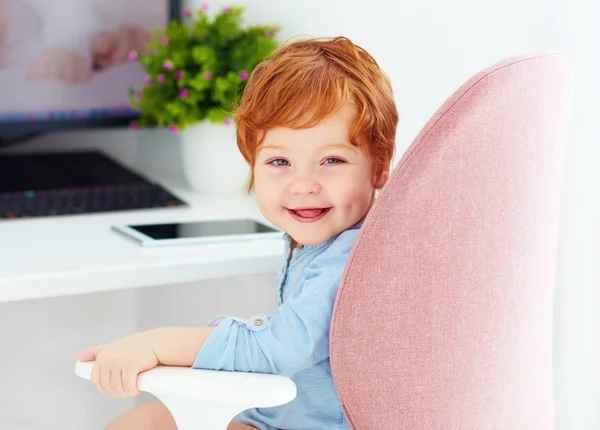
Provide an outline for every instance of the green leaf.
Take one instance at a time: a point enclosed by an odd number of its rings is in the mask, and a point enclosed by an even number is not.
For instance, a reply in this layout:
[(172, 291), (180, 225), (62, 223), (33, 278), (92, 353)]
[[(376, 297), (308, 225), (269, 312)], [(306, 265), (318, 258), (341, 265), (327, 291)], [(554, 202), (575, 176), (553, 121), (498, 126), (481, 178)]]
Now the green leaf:
[[(203, 10), (197, 10), (191, 17), (180, 22), (173, 19), (166, 27), (155, 29), (152, 40), (148, 44), (148, 54), (139, 53), (138, 62), (149, 76), (153, 78), (153, 84), (142, 89), (142, 99), (138, 101), (134, 97), (135, 89), (129, 89), (129, 100), (132, 107), (141, 112), (139, 126), (164, 126), (175, 125), (181, 128), (206, 119), (219, 123), (232, 114), (234, 101), (240, 97), (247, 82), (240, 79), (239, 74), (244, 69), (248, 74), (279, 45), (271, 33), (277, 25), (246, 26), (244, 20), (245, 7), (233, 7), (229, 12), (223, 9), (211, 19)], [(163, 67), (166, 60), (172, 61), (175, 68), (167, 72)], [(184, 99), (177, 97), (181, 88), (188, 89), (188, 97)], [(164, 83), (158, 83), (155, 78), (159, 73), (165, 76)], [(175, 80), (175, 73), (179, 70), (183, 71), (183, 79)], [(162, 35), (168, 36), (168, 44), (162, 44), (159, 40)], [(211, 79), (205, 79), (204, 72), (211, 72)]]

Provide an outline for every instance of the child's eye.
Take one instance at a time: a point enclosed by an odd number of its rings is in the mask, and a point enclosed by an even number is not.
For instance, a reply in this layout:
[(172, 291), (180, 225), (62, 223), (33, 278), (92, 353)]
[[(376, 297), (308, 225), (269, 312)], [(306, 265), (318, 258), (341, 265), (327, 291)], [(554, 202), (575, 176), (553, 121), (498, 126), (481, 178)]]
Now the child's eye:
[(283, 167), (289, 165), (288, 161), (284, 159), (275, 159), (268, 162), (270, 163), (267, 163), (277, 167)]
[(337, 158), (333, 158), (327, 158), (324, 162), (324, 164), (336, 164), (343, 163), (344, 161), (344, 160)]

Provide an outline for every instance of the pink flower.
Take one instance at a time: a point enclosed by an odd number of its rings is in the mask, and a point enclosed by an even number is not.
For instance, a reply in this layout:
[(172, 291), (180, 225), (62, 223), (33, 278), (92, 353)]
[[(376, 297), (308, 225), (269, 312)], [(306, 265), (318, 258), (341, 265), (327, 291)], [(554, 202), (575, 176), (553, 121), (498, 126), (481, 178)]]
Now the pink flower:
[(223, 123), (227, 126), (231, 125), (232, 121), (231, 118), (228, 117), (224, 119)]
[(183, 8), (182, 13), (184, 17), (188, 17), (192, 14), (192, 10), (190, 8), (186, 7), (187, 8)]
[(173, 125), (172, 125), (168, 128), (170, 132), (170, 133), (175, 134), (177, 134), (179, 130), (177, 126)]
[(239, 72), (239, 75), (238, 75), (241, 80), (246, 80), (248, 77), (248, 73), (244, 70), (243, 70)]
[(173, 68), (173, 64), (170, 60), (166, 60), (163, 66), (165, 70), (172, 70)]
[(152, 77), (148, 75), (146, 77), (146, 83), (147, 85), (151, 85), (153, 82)]
[(129, 61), (134, 62), (138, 59), (138, 53), (135, 51), (131, 51), (128, 56)]
[(265, 38), (266, 37), (270, 37), (276, 34), (278, 31), (279, 30), (278, 26), (274, 26), (276, 27), (271, 28), (264, 33)]
[(163, 83), (165, 80), (165, 78), (163, 74), (158, 74), (157, 77), (157, 81), (161, 83)]
[(208, 5), (207, 3), (203, 3), (200, 7), (200, 8), (202, 11), (206, 11), (208, 9)]
[(229, 7), (225, 7), (225, 13), (231, 13), (232, 11), (232, 7), (228, 6)]
[(139, 129), (139, 124), (136, 122), (131, 122), (129, 126), (130, 129), (135, 131)]
[(175, 74), (175, 79), (179, 80), (183, 78), (184, 72), (182, 70), (178, 70)]
[(167, 36), (165, 35), (161, 35), (159, 39), (160, 41), (163, 45), (167, 45), (169, 40)]
[(137, 101), (141, 100), (142, 96), (142, 92), (140, 91), (136, 91), (134, 96)]
[(204, 71), (203, 78), (207, 80), (211, 79), (212, 75), (213, 74), (209, 71), (205, 72)]
[(179, 92), (179, 97), (182, 98), (186, 98), (188, 95), (188, 90), (186, 88), (182, 88)]

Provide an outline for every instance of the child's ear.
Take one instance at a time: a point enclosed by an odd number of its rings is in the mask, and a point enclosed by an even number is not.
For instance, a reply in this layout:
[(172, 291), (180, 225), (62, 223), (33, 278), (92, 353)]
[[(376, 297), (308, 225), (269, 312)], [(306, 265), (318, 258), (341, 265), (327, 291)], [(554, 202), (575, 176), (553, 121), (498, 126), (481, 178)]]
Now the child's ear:
[(375, 189), (380, 190), (385, 184), (389, 178), (389, 169), (385, 169), (381, 174), (376, 180), (374, 186)]

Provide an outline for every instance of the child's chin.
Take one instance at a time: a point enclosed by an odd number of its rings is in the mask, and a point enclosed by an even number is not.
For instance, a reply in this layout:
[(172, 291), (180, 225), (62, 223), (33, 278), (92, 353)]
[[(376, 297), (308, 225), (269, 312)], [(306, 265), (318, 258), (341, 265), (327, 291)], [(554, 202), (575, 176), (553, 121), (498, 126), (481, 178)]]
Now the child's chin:
[(306, 235), (299, 234), (297, 238), (295, 237), (296, 242), (303, 245), (308, 246), (320, 245), (330, 239), (331, 235), (322, 234), (318, 235)]

